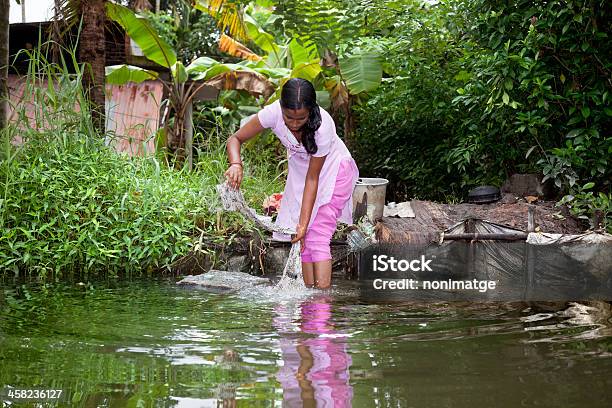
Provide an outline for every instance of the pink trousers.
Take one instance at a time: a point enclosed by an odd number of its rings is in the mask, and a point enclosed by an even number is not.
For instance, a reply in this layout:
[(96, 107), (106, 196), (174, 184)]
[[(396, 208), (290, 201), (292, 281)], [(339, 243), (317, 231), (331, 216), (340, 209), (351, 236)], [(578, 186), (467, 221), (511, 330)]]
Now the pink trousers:
[(329, 203), (319, 207), (314, 220), (307, 231), (305, 238), (305, 248), (301, 255), (302, 262), (318, 262), (332, 259), (331, 255), (330, 244), (331, 238), (336, 229), (337, 222), (347, 201), (351, 199), (354, 187), (353, 182), (354, 176), (353, 171), (352, 159), (345, 159), (340, 163), (332, 197)]

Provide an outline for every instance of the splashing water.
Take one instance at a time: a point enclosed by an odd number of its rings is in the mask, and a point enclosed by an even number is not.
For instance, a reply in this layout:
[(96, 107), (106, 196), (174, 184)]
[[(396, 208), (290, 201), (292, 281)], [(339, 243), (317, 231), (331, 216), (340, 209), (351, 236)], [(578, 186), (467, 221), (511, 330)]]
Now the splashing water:
[[(269, 231), (290, 235), (295, 233), (295, 229), (280, 227), (271, 222), (268, 218), (258, 214), (256, 211), (248, 206), (241, 191), (230, 187), (227, 183), (223, 183), (216, 186), (224, 210), (229, 211), (237, 211), (247, 218), (253, 221), (256, 225)], [(292, 246), (280, 280), (274, 287), (281, 292), (298, 291), (302, 291), (306, 289), (303, 279), (301, 260), (300, 254), (301, 246), (299, 241), (292, 245)]]
[(281, 291), (287, 291), (300, 290), (305, 288), (302, 271), (301, 258), (300, 254), (301, 250), (301, 243), (299, 241), (292, 245), (292, 246), (280, 280), (275, 287)]

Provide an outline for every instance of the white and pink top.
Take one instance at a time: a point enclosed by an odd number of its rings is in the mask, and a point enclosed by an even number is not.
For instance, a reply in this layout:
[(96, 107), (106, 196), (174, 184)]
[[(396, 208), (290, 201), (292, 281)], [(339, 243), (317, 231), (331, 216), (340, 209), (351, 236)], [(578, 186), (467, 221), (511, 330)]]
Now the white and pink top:
[[(276, 222), (279, 227), (295, 228), (299, 220), (305, 181), (311, 155), (307, 153), (304, 147), (294, 136), (284, 123), (279, 100), (258, 111), (258, 117), (262, 126), (272, 130), (286, 148), (288, 155), (288, 174), (285, 189)], [(329, 113), (320, 107), (320, 112), (322, 120), (321, 125), (315, 133), (315, 139), (318, 150), (311, 156), (318, 157), (327, 156), (319, 177), (318, 191), (309, 223), (309, 228), (315, 217), (319, 207), (330, 202), (332, 197), (340, 163), (346, 159), (352, 160), (352, 156), (343, 142), (336, 133), (335, 124)], [(338, 220), (347, 224), (352, 224), (352, 200), (347, 201)], [(357, 168), (353, 164), (353, 186), (356, 182), (358, 177)]]

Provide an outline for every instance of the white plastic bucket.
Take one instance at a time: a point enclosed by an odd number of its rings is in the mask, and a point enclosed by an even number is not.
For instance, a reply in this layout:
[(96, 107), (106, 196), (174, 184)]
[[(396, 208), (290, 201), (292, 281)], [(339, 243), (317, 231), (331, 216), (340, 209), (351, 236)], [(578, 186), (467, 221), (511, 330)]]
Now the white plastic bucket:
[(389, 180), (382, 178), (358, 178), (352, 197), (353, 201), (353, 217), (355, 222), (365, 214), (373, 222), (378, 219), (382, 218), (385, 204), (386, 188)]

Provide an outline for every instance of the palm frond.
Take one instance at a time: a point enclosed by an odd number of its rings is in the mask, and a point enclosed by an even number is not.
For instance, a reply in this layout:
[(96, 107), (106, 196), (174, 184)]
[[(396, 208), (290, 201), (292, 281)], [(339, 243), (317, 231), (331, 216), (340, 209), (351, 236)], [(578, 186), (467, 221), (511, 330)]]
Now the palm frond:
[(224, 52), (230, 55), (241, 58), (246, 59), (253, 61), (258, 61), (262, 59), (262, 57), (256, 54), (243, 44), (224, 34), (222, 34), (219, 43), (219, 49)]
[(210, 15), (216, 20), (218, 25), (222, 32), (227, 32), (229, 36), (237, 39), (243, 41), (248, 39), (247, 32), (243, 16), (243, 2), (239, 0), (194, 0), (194, 8)]
[(54, 19), (54, 21), (62, 21), (66, 28), (71, 28), (79, 24), (81, 13), (81, 6), (82, 0), (56, 0), (55, 4), (56, 8)]

